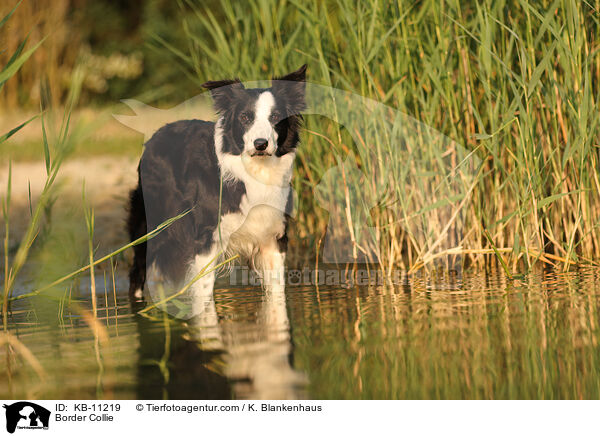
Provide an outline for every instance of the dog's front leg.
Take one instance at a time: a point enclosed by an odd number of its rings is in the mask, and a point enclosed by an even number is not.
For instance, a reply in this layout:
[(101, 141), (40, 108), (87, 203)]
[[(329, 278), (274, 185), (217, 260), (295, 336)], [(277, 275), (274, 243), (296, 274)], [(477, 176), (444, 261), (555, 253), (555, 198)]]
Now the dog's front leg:
[[(195, 279), (189, 290), (192, 302), (191, 301), (192, 324), (196, 330), (195, 339), (202, 343), (205, 348), (219, 348), (222, 344), (222, 335), (215, 304), (213, 290), (216, 277), (214, 271), (207, 272), (215, 265), (216, 250), (212, 249), (210, 253), (203, 255), (197, 255), (190, 267), (187, 276), (188, 282)], [(196, 275), (201, 275), (200, 279)]]
[(277, 240), (271, 241), (260, 249), (260, 253), (261, 273), (263, 285), (266, 291), (274, 293), (283, 293), (285, 289), (285, 259), (286, 255), (285, 251), (281, 249), (281, 243)]

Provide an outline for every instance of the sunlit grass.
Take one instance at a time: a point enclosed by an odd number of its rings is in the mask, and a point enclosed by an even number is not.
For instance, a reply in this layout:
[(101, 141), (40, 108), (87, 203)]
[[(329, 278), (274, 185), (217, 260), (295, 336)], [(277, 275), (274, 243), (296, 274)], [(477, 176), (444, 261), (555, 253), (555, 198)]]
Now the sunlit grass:
[[(468, 263), (480, 266), (497, 254), (491, 247), (508, 249), (505, 261), (510, 271), (526, 270), (539, 261), (567, 269), (571, 263), (590, 263), (600, 255), (600, 162), (599, 158), (600, 116), (597, 106), (600, 91), (599, 2), (548, 1), (470, 2), (425, 0), (421, 2), (401, 1), (392, 4), (374, 0), (325, 2), (314, 0), (310, 2), (257, 0), (242, 3), (225, 1), (209, 8), (201, 2), (186, 0), (181, 4), (197, 13), (182, 23), (190, 41), (187, 50), (156, 40), (200, 82), (230, 77), (254, 80), (285, 73), (308, 62), (308, 81), (347, 90), (380, 101), (416, 119), (473, 152), (484, 163), (468, 202), (460, 206), (465, 232), (447, 249), (488, 249), (492, 255), (464, 253)], [(315, 241), (324, 233), (328, 218), (311, 193), (315, 183), (350, 150), (360, 153), (368, 148), (376, 155), (388, 155), (387, 166), (403, 166), (388, 154), (395, 146), (376, 134), (376, 123), (366, 129), (371, 135), (356, 145), (335, 121), (309, 116), (306, 122), (308, 133), (304, 134), (294, 188), (301, 194), (297, 228), (300, 234)], [(440, 249), (431, 243), (441, 236), (448, 215), (435, 210), (430, 219), (433, 237), (416, 238), (400, 225), (388, 224), (419, 209), (411, 201), (382, 210), (374, 217), (384, 265), (402, 265), (407, 269), (425, 261), (423, 254), (435, 255)], [(419, 186), (398, 184), (392, 187), (392, 198), (403, 199)], [(379, 172), (376, 163), (363, 162), (363, 171), (374, 185)], [(444, 151), (422, 142), (422, 154), (437, 159)]]

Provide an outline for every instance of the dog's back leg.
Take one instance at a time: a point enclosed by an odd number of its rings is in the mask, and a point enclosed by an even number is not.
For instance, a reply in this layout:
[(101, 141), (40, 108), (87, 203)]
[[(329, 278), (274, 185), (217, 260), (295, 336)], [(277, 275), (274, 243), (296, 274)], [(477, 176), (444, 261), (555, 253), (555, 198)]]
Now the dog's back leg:
[[(144, 242), (133, 247), (134, 249), (134, 258), (129, 273), (130, 284), (129, 289), (129, 296), (132, 301), (141, 301), (143, 298), (143, 290), (146, 279), (146, 266), (147, 244)], [(143, 236), (147, 233), (147, 228), (144, 202), (141, 187), (138, 185), (136, 189), (132, 190), (130, 196), (130, 204), (128, 220), (128, 228), (130, 240), (133, 241)]]

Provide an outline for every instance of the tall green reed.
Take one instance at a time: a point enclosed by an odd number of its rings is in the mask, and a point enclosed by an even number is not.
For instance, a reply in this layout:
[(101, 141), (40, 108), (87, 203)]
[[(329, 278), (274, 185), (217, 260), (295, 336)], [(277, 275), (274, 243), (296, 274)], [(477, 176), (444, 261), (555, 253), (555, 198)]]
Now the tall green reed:
[[(507, 255), (510, 269), (528, 268), (540, 261), (566, 268), (573, 263), (596, 263), (600, 252), (600, 210), (599, 151), (600, 115), (595, 107), (600, 93), (599, 2), (503, 0), (478, 2), (434, 1), (388, 3), (375, 0), (326, 2), (317, 0), (307, 2), (256, 0), (243, 3), (227, 1), (209, 7), (194, 0), (180, 0), (181, 7), (191, 9), (196, 15), (181, 22), (188, 36), (188, 47), (176, 47), (157, 37), (156, 42), (186, 67), (198, 84), (210, 79), (237, 76), (250, 81), (284, 73), (306, 62), (309, 66), (309, 80), (380, 101), (409, 116), (474, 152), (484, 165), (476, 177), (468, 202), (452, 201), (427, 213), (428, 232), (416, 237), (409, 227), (398, 224), (398, 217), (409, 217), (428, 206), (428, 192), (416, 193), (423, 186), (394, 184), (389, 205), (371, 212), (385, 264), (416, 269), (447, 253), (464, 254), (468, 263), (482, 266), (493, 256)], [(372, 126), (367, 137), (355, 144), (333, 119), (308, 116), (295, 182), (300, 197), (298, 231), (315, 245), (327, 226), (329, 216), (319, 205), (311, 191), (328, 169), (337, 165), (336, 158), (368, 149), (373, 155), (390, 157), (388, 165), (407, 172), (405, 163), (389, 155), (394, 146)], [(423, 158), (438, 159), (447, 151), (427, 142), (426, 135), (417, 143)], [(460, 209), (463, 231), (456, 237), (445, 227), (450, 215)], [(358, 160), (364, 174), (376, 185), (377, 165)], [(445, 248), (434, 243), (441, 238), (448, 239)], [(441, 182), (441, 178), (427, 182), (434, 187)], [(399, 201), (412, 194), (413, 201)], [(352, 226), (342, 219), (339, 226)]]

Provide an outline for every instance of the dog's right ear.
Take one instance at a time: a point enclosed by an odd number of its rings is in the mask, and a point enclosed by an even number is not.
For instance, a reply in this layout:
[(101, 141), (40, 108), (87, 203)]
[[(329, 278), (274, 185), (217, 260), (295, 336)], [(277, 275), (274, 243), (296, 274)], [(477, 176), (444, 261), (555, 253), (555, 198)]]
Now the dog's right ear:
[(201, 85), (203, 87), (210, 90), (217, 112), (222, 112), (226, 110), (226, 108), (230, 107), (232, 102), (234, 101), (236, 92), (243, 90), (244, 88), (239, 79), (233, 80), (208, 81)]

